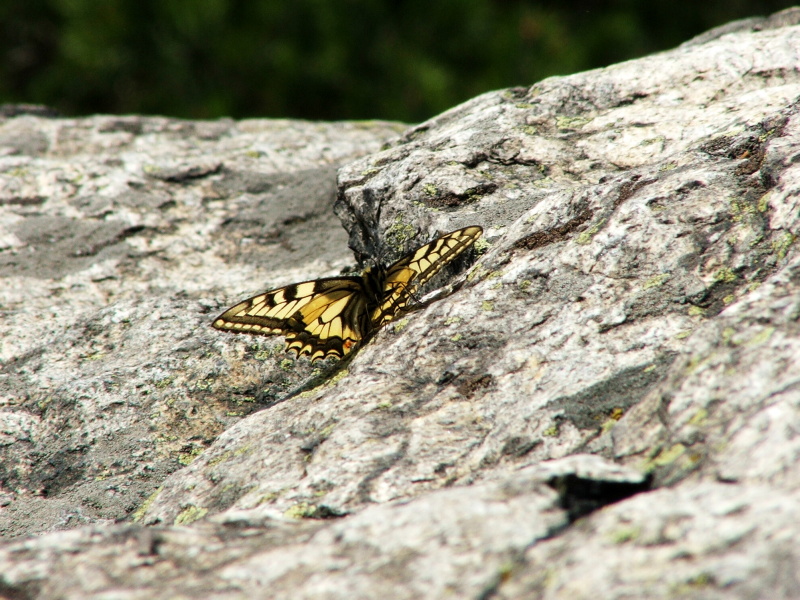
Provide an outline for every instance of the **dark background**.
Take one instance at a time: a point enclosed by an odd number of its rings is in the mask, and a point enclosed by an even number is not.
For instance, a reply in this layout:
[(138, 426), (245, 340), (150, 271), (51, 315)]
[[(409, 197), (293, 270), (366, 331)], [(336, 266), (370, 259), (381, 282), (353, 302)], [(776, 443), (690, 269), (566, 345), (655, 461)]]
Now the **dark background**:
[(537, 2), (516, 0), (32, 0), (0, 0), (0, 103), (43, 103), (73, 115), (97, 113), (144, 113), (193, 118), (292, 117), (329, 120), (382, 118), (413, 122), (423, 120), (483, 92), (516, 85), (529, 85), (547, 76), (569, 74), (673, 47), (706, 30), (736, 19), (769, 14), (793, 5), (792, 1), (764, 0), (542, 0)]

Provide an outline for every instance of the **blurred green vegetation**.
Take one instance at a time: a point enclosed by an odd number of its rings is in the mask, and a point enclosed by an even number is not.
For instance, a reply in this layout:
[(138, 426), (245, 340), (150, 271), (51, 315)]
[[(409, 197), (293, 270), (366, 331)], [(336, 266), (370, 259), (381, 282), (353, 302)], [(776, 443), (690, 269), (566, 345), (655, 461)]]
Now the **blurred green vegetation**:
[(774, 0), (729, 0), (723, 3), (692, 0), (545, 0), (534, 2), (519, 0), (290, 0), (0, 0), (0, 103), (43, 103), (69, 114), (110, 113), (146, 113), (193, 118), (236, 117), (288, 117), (329, 120), (382, 118), (413, 122), (423, 120), (482, 92), (517, 85), (529, 85), (549, 75), (568, 74), (671, 48), (708, 29), (735, 19), (770, 14), (793, 4)]

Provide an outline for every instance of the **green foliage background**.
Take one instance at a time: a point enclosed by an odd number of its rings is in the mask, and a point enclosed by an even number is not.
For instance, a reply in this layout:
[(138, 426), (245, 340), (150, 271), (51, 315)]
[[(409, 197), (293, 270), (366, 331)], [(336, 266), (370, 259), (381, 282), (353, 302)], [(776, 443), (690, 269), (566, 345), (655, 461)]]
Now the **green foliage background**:
[(750, 16), (765, 15), (792, 6), (791, 2), (772, 0), (735, 0), (703, 2), (696, 0), (426, 0), (0, 0), (0, 102), (46, 103), (67, 114), (112, 113), (150, 113), (192, 118), (235, 117), (294, 117), (325, 120), (379, 118), (418, 122), (482, 92), (517, 85), (529, 85), (549, 75), (567, 74), (670, 48), (716, 25)]

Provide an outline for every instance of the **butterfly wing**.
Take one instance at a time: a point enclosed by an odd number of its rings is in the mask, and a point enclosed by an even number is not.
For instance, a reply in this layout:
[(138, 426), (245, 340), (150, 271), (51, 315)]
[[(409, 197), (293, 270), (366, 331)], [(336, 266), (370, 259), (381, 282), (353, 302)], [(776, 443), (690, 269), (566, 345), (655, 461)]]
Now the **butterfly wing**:
[(333, 356), (341, 358), (350, 353), (366, 335), (368, 326), (365, 294), (361, 277), (339, 277), (304, 282), (287, 286), (260, 294), (231, 307), (214, 320), (213, 327), (224, 331), (265, 335), (283, 334), (286, 339), (286, 350), (294, 351), (298, 355), (309, 355), (312, 361)]
[(407, 306), (412, 295), (439, 272), (442, 268), (451, 262), (473, 245), (482, 234), (482, 228), (478, 226), (470, 226), (446, 234), (408, 254), (401, 258), (386, 269), (381, 301), (370, 317), (373, 328), (378, 328), (392, 320)]

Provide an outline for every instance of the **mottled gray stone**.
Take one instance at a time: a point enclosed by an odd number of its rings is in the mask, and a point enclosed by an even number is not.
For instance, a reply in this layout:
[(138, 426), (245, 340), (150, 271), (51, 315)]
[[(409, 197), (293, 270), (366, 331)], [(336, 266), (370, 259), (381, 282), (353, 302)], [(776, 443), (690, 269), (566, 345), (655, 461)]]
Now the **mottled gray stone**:
[[(278, 340), (234, 339), (211, 332), (208, 321), (227, 303), (264, 287), (299, 277), (333, 274), (353, 262), (345, 244), (346, 235), (332, 213), (336, 165), (377, 149), (398, 130), (395, 124), (317, 124), (285, 121), (189, 122), (160, 118), (99, 116), (80, 120), (14, 114), (0, 122), (0, 140), (20, 136), (49, 141), (34, 153), (11, 153), (0, 158), (0, 480), (5, 505), (0, 512), (0, 535), (11, 536), (125, 518), (156, 490), (167, 474), (185, 465), (227, 427), (255, 409), (267, 406), (309, 376), (311, 370), (305, 362), (295, 369), (272, 359)], [(227, 355), (236, 367), (221, 369)]]

